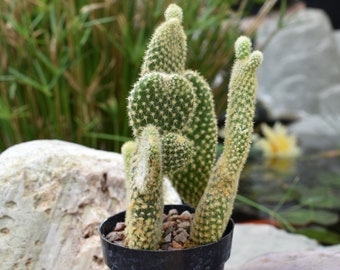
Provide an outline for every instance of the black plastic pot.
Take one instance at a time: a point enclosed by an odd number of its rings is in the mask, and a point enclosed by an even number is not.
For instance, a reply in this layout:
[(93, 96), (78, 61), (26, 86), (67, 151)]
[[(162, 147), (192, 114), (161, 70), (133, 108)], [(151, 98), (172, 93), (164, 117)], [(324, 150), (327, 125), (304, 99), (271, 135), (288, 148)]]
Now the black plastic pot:
[[(116, 223), (124, 221), (126, 212), (122, 212), (109, 218), (102, 223), (99, 229), (104, 257), (105, 264), (112, 270), (173, 270), (194, 270), (223, 270), (225, 262), (229, 259), (230, 255), (234, 224), (231, 219), (222, 238), (217, 242), (193, 248), (180, 250), (162, 251), (134, 250), (116, 245), (108, 241), (105, 237), (115, 227)], [(177, 209), (179, 213), (188, 210), (194, 212), (193, 208), (183, 205), (166, 205), (164, 211), (166, 213), (171, 209)]]

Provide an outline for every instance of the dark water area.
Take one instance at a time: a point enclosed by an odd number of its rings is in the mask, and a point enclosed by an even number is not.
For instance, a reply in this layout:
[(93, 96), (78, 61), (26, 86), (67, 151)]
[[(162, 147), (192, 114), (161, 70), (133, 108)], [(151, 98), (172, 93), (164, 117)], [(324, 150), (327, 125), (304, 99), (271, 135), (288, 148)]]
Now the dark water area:
[[(240, 180), (239, 194), (275, 212), (286, 221), (293, 226), (295, 233), (300, 233), (316, 239), (322, 244), (328, 245), (340, 243), (340, 151), (330, 151), (326, 152), (305, 155), (297, 159), (276, 159), (252, 158), (248, 161)], [(272, 217), (263, 211), (255, 208), (243, 202), (238, 201), (235, 206), (233, 217), (237, 222), (266, 222), (277, 224), (279, 223)]]

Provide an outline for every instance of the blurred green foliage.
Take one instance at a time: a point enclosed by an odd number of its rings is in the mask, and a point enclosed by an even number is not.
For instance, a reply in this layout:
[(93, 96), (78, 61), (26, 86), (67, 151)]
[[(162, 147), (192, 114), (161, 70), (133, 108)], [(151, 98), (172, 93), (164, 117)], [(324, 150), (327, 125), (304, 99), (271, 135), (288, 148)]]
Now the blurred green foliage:
[(168, 1), (164, 0), (152, 1), (142, 0), (136, 1), (86, 0), (15, 0), (9, 1), (3, 0), (0, 5), (1, 9), (0, 18), (0, 152), (12, 145), (20, 142), (37, 139), (61, 139), (100, 149), (120, 151), (120, 145), (131, 136), (125, 109), (127, 94), (138, 75), (143, 53), (154, 29), (162, 19), (162, 15), (167, 5), (172, 2), (178, 3), (184, 9), (184, 25), (187, 30), (189, 48), (187, 66), (201, 72), (207, 78), (213, 89), (216, 101), (216, 110), (218, 114), (224, 111), (226, 102), (225, 96), (232, 59), (233, 43), (240, 33), (241, 18), (247, 13), (247, 7), (251, 1), (241, 1), (236, 9), (231, 8), (239, 1), (229, 0)]

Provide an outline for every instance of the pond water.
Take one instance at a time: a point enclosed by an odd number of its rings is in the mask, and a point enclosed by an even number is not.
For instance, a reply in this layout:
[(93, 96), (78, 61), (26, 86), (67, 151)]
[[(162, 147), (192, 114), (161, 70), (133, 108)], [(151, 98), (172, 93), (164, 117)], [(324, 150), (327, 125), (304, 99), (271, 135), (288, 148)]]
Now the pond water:
[[(319, 241), (322, 244), (328, 245), (340, 243), (340, 151), (330, 151), (321, 153), (305, 155), (297, 159), (271, 159), (251, 158), (248, 162), (241, 177), (239, 191), (240, 196), (249, 199), (258, 204), (274, 212), (283, 220), (292, 225), (291, 229), (296, 233), (304, 234)], [(268, 222), (278, 226), (283, 226), (278, 221), (267, 213), (251, 206), (238, 198), (235, 208), (233, 218), (238, 222)]]

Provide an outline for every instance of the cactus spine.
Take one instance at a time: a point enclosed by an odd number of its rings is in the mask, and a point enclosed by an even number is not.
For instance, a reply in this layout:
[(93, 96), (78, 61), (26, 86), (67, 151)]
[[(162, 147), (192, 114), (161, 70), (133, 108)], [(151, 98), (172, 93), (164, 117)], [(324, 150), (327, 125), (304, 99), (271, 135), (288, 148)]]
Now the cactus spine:
[(147, 48), (139, 79), (135, 84), (128, 98), (128, 113), (135, 140), (124, 145), (122, 151), (126, 171), (129, 203), (126, 215), (126, 247), (138, 249), (157, 249), (161, 236), (161, 222), (163, 206), (162, 189), (164, 176), (168, 176), (184, 200), (194, 206), (198, 204), (191, 230), (191, 234), (188, 246), (200, 245), (218, 240), (221, 236), (230, 217), (238, 186), (238, 180), (249, 150), (255, 102), (255, 71), (262, 61), (262, 54), (256, 51), (252, 53), (250, 39), (241, 36), (235, 43), (236, 60), (233, 69), (229, 89), (228, 107), (226, 121), (226, 135), (223, 154), (213, 168), (217, 141), (217, 125), (212, 94), (209, 86), (202, 76), (195, 71), (185, 70), (186, 52), (186, 38), (182, 25), (182, 9), (172, 3), (165, 12), (165, 21), (156, 30)]

